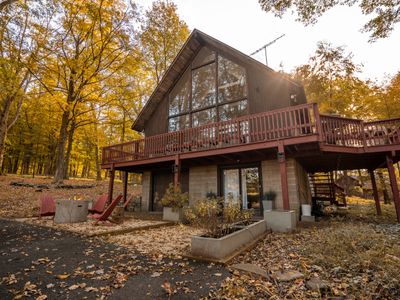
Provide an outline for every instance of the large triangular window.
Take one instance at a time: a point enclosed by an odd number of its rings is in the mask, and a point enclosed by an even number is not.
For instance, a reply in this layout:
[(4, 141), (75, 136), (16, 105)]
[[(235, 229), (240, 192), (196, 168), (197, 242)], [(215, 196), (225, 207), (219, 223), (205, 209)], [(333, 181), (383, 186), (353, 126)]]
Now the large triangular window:
[(184, 129), (190, 127), (197, 127), (208, 123), (236, 118), (244, 115), (248, 113), (247, 87), (246, 72), (243, 67), (222, 56), (209, 48), (203, 47), (199, 52), (188, 68), (169, 95), (169, 131), (175, 131)]

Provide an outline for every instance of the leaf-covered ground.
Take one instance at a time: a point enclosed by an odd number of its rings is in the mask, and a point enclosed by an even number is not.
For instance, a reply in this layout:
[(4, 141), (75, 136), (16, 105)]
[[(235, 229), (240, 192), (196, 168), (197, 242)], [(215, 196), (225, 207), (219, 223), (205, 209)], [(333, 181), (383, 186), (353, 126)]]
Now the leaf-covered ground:
[[(350, 201), (349, 209), (332, 212), (327, 219), (306, 228), (302, 228), (293, 234), (285, 234), (271, 233), (252, 250), (236, 258), (232, 263), (249, 263), (256, 264), (272, 274), (278, 271), (296, 270), (302, 273), (305, 277), (289, 282), (279, 282), (273, 279), (269, 280), (255, 277), (235, 271), (223, 284), (222, 288), (213, 297), (225, 299), (248, 299), (271, 298), (276, 299), (289, 298), (298, 299), (340, 297), (347, 299), (400, 299), (400, 224), (396, 224), (393, 205), (383, 205), (383, 216), (379, 217), (375, 216), (373, 201), (353, 197)], [(306, 287), (306, 281), (315, 277), (323, 280), (330, 286), (322, 291), (312, 291)]]
[[(77, 185), (96, 185), (92, 188), (78, 189), (57, 189), (53, 186), (51, 186), (52, 179), (43, 177), (36, 178), (7, 175), (9, 176), (0, 176), (0, 217), (17, 217), (21, 218), (34, 216), (38, 214), (39, 208), (39, 204), (38, 199), (42, 193), (49, 193), (57, 199), (67, 199), (77, 197), (86, 200), (94, 200), (101, 194), (107, 193), (108, 189), (108, 182), (106, 181), (97, 182), (93, 180), (76, 180), (78, 179), (65, 180), (64, 184)], [(21, 187), (11, 186), (10, 183), (15, 181), (36, 184), (43, 184), (50, 185), (50, 189), (40, 189), (29, 187)], [(117, 180), (115, 183), (114, 190), (115, 195), (122, 192), (122, 186), (121, 182)], [(130, 185), (127, 193), (140, 193), (139, 187), (134, 187)]]
[(0, 299), (106, 299), (167, 299), (171, 293), (176, 299), (191, 299), (208, 296), (210, 290), (216, 289), (221, 281), (230, 274), (225, 268), (211, 264), (194, 262), (183, 259), (150, 258), (134, 250), (103, 242), (102, 240), (79, 235), (68, 232), (12, 221), (0, 220)]
[[(374, 201), (351, 197), (348, 209), (331, 210), (324, 219), (308, 225), (302, 224), (294, 234), (270, 233), (251, 250), (235, 258), (226, 268), (207, 263), (191, 262), (182, 258), (189, 248), (191, 235), (201, 233), (198, 229), (183, 225), (170, 226), (105, 237), (96, 239), (59, 230), (60, 228), (48, 228), (2, 220), (0, 235), (0, 299), (9, 299), (23, 297), (38, 299), (68, 298), (155, 299), (171, 298), (180, 299), (197, 299), (203, 297), (215, 299), (325, 299), (337, 297), (337, 299), (400, 299), (400, 225), (396, 223), (394, 205), (382, 205), (383, 216), (376, 216)], [(9, 217), (15, 215), (27, 217), (36, 203), (38, 193), (30, 188), (10, 187), (8, 178), (1, 177), (0, 205), (2, 216)], [(263, 278), (233, 270), (232, 265), (239, 263), (250, 263), (263, 268), (270, 276)], [(274, 276), (275, 272), (293, 270), (303, 273), (303, 277), (287, 282), (278, 281)], [(312, 290), (306, 283), (315, 278), (327, 284), (323, 290)], [(85, 191), (90, 198), (91, 192), (100, 193), (108, 189), (104, 186)], [(78, 191), (58, 190), (60, 197), (72, 196)], [(149, 222), (137, 220), (135, 225), (142, 224)], [(89, 230), (79, 231), (86, 234)]]

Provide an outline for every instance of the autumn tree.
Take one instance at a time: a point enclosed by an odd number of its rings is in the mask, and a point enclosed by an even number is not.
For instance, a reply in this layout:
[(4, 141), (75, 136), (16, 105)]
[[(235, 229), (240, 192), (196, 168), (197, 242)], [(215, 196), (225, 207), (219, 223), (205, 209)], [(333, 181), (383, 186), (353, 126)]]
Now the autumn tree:
[(151, 74), (154, 84), (158, 83), (180, 49), (189, 34), (189, 30), (185, 22), (178, 17), (176, 4), (170, 2), (159, 1), (153, 2), (151, 9), (146, 11), (140, 35), (141, 47), (145, 62), (146, 60), (147, 69)]
[(362, 95), (355, 94), (355, 91), (361, 90), (366, 87), (364, 83), (355, 76), (360, 70), (361, 66), (353, 62), (353, 55), (350, 53), (346, 53), (344, 47), (335, 47), (326, 42), (318, 42), (316, 51), (310, 58), (307, 64), (297, 67), (295, 71), (294, 76), (297, 80), (301, 81), (304, 85), (308, 101), (319, 103), (321, 111), (325, 113), (350, 115), (353, 110), (352, 105), (356, 104)]
[(62, 110), (62, 116), (60, 122), (57, 149), (56, 168), (54, 182), (58, 183), (62, 182), (65, 175), (75, 131), (78, 126), (83, 126), (87, 121), (82, 118), (94, 108), (91, 104), (101, 100), (104, 94), (112, 88), (105, 86), (104, 82), (120, 69), (124, 65), (131, 50), (129, 19), (135, 17), (134, 12), (126, 6), (124, 1), (99, 0), (83, 1), (61, 0), (59, 5), (57, 23), (49, 38), (51, 43), (50, 54), (45, 61), (43, 77), (47, 87), (52, 93), (58, 105)]
[(292, 1), (282, 0), (259, 0), (262, 9), (267, 12), (271, 12), (278, 17), (282, 17), (287, 11), (291, 11), (291, 13), (297, 13), (297, 20), (306, 25), (315, 24), (320, 17), (326, 12), (332, 8), (338, 6), (347, 6), (349, 7), (357, 5), (363, 14), (370, 17), (369, 21), (363, 26), (363, 31), (370, 33), (370, 41), (374, 41), (380, 38), (387, 38), (393, 30), (395, 25), (400, 21), (400, 2), (398, 1), (355, 0), (333, 0), (329, 1), (319, 0), (296, 0)]
[(2, 166), (4, 157), (7, 134), (18, 119), (23, 102), (30, 85), (37, 79), (38, 65), (35, 61), (44, 49), (46, 41), (45, 37), (48, 31), (48, 24), (50, 23), (52, 6), (50, 4), (45, 7), (38, 3), (27, 6), (26, 1), (7, 1), (0, 3), (4, 5), (0, 11), (0, 167)]
[(387, 84), (383, 87), (383, 91), (380, 98), (377, 106), (375, 107), (376, 111), (380, 118), (400, 118), (400, 71), (396, 75), (391, 78)]

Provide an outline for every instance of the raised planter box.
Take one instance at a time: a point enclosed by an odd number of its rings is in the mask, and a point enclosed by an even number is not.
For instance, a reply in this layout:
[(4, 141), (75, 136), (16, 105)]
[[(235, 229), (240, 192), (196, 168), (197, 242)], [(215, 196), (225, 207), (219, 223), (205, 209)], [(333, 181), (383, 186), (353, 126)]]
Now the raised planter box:
[(73, 223), (84, 222), (87, 220), (88, 208), (88, 201), (84, 201), (80, 200), (79, 201), (73, 200), (56, 200), (56, 208), (54, 222), (57, 223)]
[(180, 222), (182, 221), (184, 216), (183, 209), (183, 208), (174, 209), (170, 207), (164, 207), (163, 210), (163, 220), (166, 221), (176, 222)]
[(230, 234), (220, 238), (213, 238), (197, 236), (191, 236), (191, 255), (197, 257), (208, 259), (221, 260), (232, 254), (237, 250), (244, 247), (249, 243), (256, 239), (265, 233), (266, 229), (266, 223), (264, 219), (260, 221), (256, 222)]
[(289, 232), (293, 231), (296, 227), (296, 214), (294, 210), (288, 210), (290, 211), (282, 210), (265, 210), (264, 213), (264, 219), (266, 222), (267, 228), (270, 229), (274, 232)]

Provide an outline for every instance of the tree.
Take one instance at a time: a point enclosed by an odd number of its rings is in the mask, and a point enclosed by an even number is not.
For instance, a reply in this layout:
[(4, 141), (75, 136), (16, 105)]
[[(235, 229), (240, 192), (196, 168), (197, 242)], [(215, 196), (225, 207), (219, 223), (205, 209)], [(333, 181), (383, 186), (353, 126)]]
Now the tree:
[(291, 1), (283, 0), (259, 0), (262, 9), (267, 12), (271, 12), (276, 16), (281, 17), (289, 10), (293, 12), (297, 12), (297, 20), (306, 25), (315, 24), (318, 18), (322, 16), (328, 10), (336, 6), (350, 6), (358, 5), (363, 14), (371, 17), (369, 21), (363, 26), (363, 31), (370, 33), (370, 41), (375, 41), (380, 38), (387, 38), (393, 30), (396, 23), (400, 22), (400, 2), (398, 1), (355, 0), (332, 0), (328, 1), (320, 0), (295, 0)]
[(188, 28), (185, 22), (180, 19), (177, 13), (177, 9), (176, 4), (157, 0), (157, 1), (153, 2), (152, 8), (145, 13), (144, 23), (141, 27), (142, 31), (140, 35), (141, 47), (143, 55), (143, 59), (146, 61), (147, 69), (150, 72), (155, 84), (159, 83), (163, 75), (177, 54), (189, 34)]
[(50, 53), (44, 63), (43, 80), (46, 84), (47, 89), (53, 92), (55, 100), (63, 112), (60, 122), (57, 147), (56, 170), (54, 178), (54, 183), (61, 183), (65, 176), (72, 147), (75, 130), (80, 126), (84, 126), (88, 122), (83, 118), (95, 107), (101, 107), (101, 105), (94, 106), (90, 104), (100, 101), (105, 94), (113, 89), (104, 85), (108, 78), (112, 77), (125, 63), (131, 52), (130, 27), (129, 19), (134, 17), (134, 12), (127, 7), (123, 1), (99, 0), (83, 1), (61, 0), (58, 9), (58, 18), (52, 34), (49, 38), (51, 42)]
[(400, 118), (400, 72), (393, 76), (382, 90), (382, 94), (378, 103), (377, 107), (375, 108), (378, 115), (382, 118)]
[(361, 102), (358, 101), (365, 96), (365, 91), (361, 93), (362, 90), (367, 88), (366, 84), (355, 76), (360, 70), (360, 66), (353, 62), (351, 53), (345, 53), (344, 47), (335, 47), (326, 42), (318, 42), (316, 51), (310, 58), (308, 64), (297, 67), (295, 71), (294, 76), (297, 80), (301, 81), (304, 85), (308, 101), (319, 103), (321, 112), (335, 114), (341, 114), (351, 116), (354, 111), (354, 105), (359, 106)]
[(48, 25), (51, 19), (51, 4), (44, 7), (40, 4), (28, 6), (26, 1), (6, 1), (0, 3), (2, 5), (0, 11), (0, 171), (2, 166), (5, 150), (5, 145), (8, 133), (18, 119), (23, 102), (26, 97), (26, 93), (36, 77), (38, 70), (35, 58), (41, 53), (45, 46), (45, 37), (48, 31)]
[(0, 11), (4, 9), (9, 6), (15, 2), (19, 1), (17, 0), (2, 0), (4, 1), (0, 1)]

